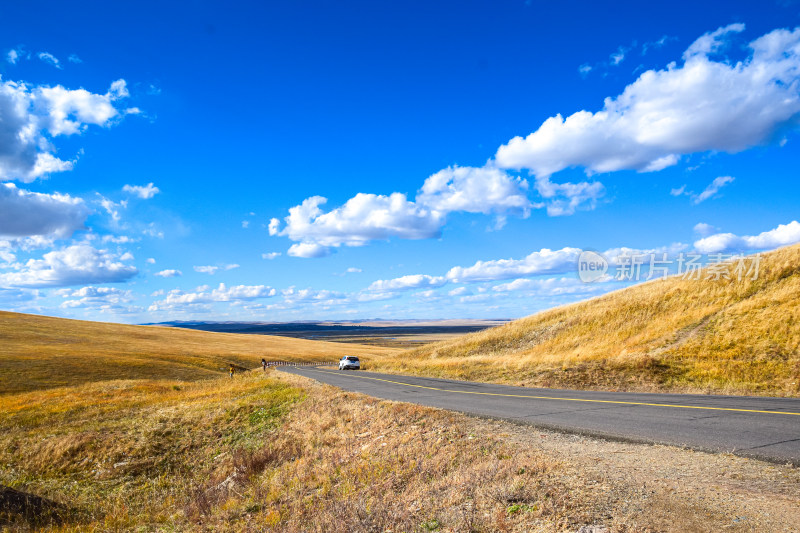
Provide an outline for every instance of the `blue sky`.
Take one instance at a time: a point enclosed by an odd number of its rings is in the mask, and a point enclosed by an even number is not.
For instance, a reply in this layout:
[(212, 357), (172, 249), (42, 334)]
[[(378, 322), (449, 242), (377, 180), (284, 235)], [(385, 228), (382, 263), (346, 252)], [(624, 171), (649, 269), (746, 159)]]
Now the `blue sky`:
[(363, 318), (513, 318), (615, 289), (634, 281), (605, 278), (588, 285), (577, 280), (577, 257), (581, 249), (600, 250), (614, 263), (623, 252), (683, 254), (752, 253), (800, 241), (797, 127), (800, 110), (800, 2), (521, 2), (395, 3), (387, 2), (197, 3), (81, 3), (80, 8), (59, 2), (3, 3), (0, 16), (0, 309), (109, 321), (358, 319)]

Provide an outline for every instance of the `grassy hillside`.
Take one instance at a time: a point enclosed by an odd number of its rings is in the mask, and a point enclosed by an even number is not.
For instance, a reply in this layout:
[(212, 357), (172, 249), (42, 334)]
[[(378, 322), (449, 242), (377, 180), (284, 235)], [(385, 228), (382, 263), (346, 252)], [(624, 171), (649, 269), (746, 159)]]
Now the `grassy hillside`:
[(729, 456), (709, 456), (700, 461), (692, 452), (661, 447), (638, 447), (534, 431), (409, 404), (380, 401), (272, 370), (243, 373), (235, 377), (187, 382), (163, 380), (111, 381), (0, 396), (0, 531), (210, 531), (356, 532), (395, 531), (506, 531), (573, 532), (588, 524), (604, 524), (611, 531), (790, 531), (798, 524), (797, 473), (790, 468), (762, 465)]
[(18, 392), (106, 380), (129, 379), (163, 379), (192, 380), (219, 376), (232, 363), (245, 368), (256, 368), (262, 358), (302, 361), (332, 361), (346, 354), (362, 356), (394, 353), (393, 349), (271, 336), (217, 333), (171, 328), (89, 322), (4, 312), (0, 312), (0, 393)]
[(464, 379), (557, 387), (581, 387), (626, 390), (698, 390), (734, 393), (755, 393), (797, 396), (800, 391), (800, 246), (793, 246), (762, 255), (758, 280), (683, 280), (675, 278), (650, 282), (580, 303), (553, 309), (499, 327), (373, 361), (371, 369)]

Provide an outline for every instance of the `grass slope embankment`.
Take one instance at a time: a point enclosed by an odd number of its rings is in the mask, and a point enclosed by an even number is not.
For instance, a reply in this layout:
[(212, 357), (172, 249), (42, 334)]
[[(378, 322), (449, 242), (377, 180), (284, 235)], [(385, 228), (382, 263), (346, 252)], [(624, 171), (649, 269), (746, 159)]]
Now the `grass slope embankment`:
[(262, 335), (242, 335), (150, 326), (138, 326), (81, 321), (0, 311), (0, 393), (20, 392), (109, 380), (130, 379), (155, 379), (192, 380), (218, 377), (231, 363), (244, 368), (257, 368), (262, 357), (268, 360), (310, 361), (334, 361), (343, 355), (377, 355), (394, 353), (394, 349)]
[(799, 521), (797, 471), (730, 456), (709, 456), (699, 462), (691, 451), (662, 447), (639, 447), (530, 430), (415, 405), (382, 401), (314, 383), (307, 379), (271, 370), (191, 383), (162, 380), (114, 381), (0, 396), (0, 530), (27, 531), (320, 531), (339, 533), (386, 531), (460, 531), (574, 532), (586, 525), (601, 524), (613, 531), (789, 531)]
[(800, 393), (800, 245), (761, 255), (758, 279), (713, 279), (685, 280), (675, 277), (642, 284), (579, 303), (553, 309), (491, 329), (370, 362), (373, 370), (533, 386), (650, 391), (695, 391), (796, 396)]

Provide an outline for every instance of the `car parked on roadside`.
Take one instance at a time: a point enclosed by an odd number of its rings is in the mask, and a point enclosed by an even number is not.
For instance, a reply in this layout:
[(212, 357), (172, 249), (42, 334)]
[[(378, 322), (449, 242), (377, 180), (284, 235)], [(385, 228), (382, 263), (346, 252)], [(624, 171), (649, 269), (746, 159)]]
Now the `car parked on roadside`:
[(339, 362), (339, 370), (348, 370), (346, 369), (359, 370), (360, 368), (360, 362), (358, 357), (352, 356), (344, 356)]

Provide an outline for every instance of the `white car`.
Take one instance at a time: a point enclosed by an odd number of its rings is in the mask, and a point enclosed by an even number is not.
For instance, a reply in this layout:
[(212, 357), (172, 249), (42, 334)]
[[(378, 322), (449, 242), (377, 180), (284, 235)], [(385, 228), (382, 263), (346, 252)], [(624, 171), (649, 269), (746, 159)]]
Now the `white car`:
[(358, 370), (360, 369), (360, 362), (358, 357), (352, 356), (344, 356), (339, 362), (339, 370), (345, 370), (349, 369)]

